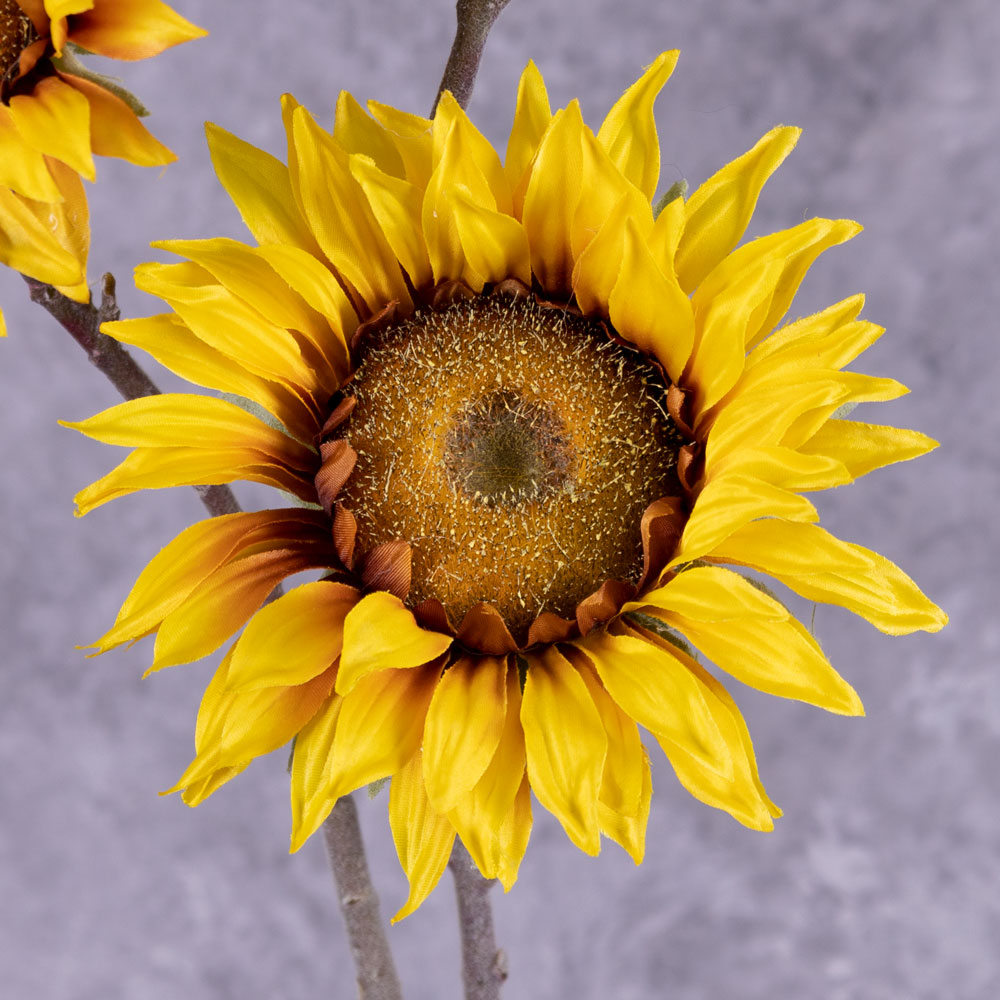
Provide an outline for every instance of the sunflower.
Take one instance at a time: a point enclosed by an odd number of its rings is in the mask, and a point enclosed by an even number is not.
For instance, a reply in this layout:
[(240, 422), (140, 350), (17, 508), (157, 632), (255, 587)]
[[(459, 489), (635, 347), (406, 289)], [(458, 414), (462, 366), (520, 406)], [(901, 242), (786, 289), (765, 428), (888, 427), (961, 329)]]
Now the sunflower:
[[(815, 639), (750, 572), (768, 575), (810, 600), (843, 605), (890, 634), (939, 629), (947, 619), (900, 569), (874, 552), (828, 535), (804, 493), (848, 483), (877, 467), (919, 455), (935, 446), (924, 434), (844, 419), (847, 405), (894, 398), (907, 391), (896, 381), (841, 370), (882, 333), (859, 317), (861, 295), (776, 329), (811, 261), (860, 230), (853, 221), (816, 219), (738, 246), (763, 184), (795, 144), (799, 130), (779, 126), (696, 189), (653, 210), (660, 164), (652, 104), (678, 58), (668, 51), (619, 99), (594, 135), (575, 101), (553, 114), (537, 67), (524, 70), (504, 162), (448, 93), (431, 120), (341, 93), (331, 133), (286, 95), (287, 164), (209, 124), (214, 167), (258, 245), (220, 239), (155, 243), (185, 260), (138, 267), (137, 286), (167, 301), (173, 312), (104, 325), (109, 336), (147, 351), (175, 373), (227, 396), (172, 394), (132, 401), (70, 426), (97, 440), (135, 449), (118, 467), (76, 496), (79, 514), (135, 490), (250, 479), (292, 494), (298, 505), (212, 518), (182, 531), (144, 569), (98, 652), (156, 633), (152, 671), (212, 654), (242, 628), (208, 686), (197, 718), (194, 759), (173, 790), (195, 806), (258, 757), (295, 740), (290, 770), (293, 851), (317, 829), (340, 796), (390, 775), (389, 822), (411, 892), (397, 919), (413, 911), (436, 885), (458, 835), (484, 875), (511, 887), (530, 836), (533, 793), (583, 852), (598, 854), (602, 833), (641, 861), (651, 793), (650, 764), (639, 727), (659, 745), (687, 790), (754, 830), (769, 830), (780, 813), (761, 784), (747, 727), (732, 697), (694, 650), (741, 683), (849, 716), (863, 713), (858, 695), (831, 667)], [(303, 570), (319, 574), (264, 605), (278, 581)]]
[(137, 60), (155, 55), (169, 47), (206, 34), (159, 0), (0, 0), (0, 262), (52, 286), (79, 302), (90, 300), (85, 277), (90, 228), (81, 178), (95, 180), (94, 154), (116, 157), (144, 166), (163, 165), (176, 157), (139, 122), (140, 105), (112, 81), (87, 71), (73, 54), (81, 50), (116, 59)]

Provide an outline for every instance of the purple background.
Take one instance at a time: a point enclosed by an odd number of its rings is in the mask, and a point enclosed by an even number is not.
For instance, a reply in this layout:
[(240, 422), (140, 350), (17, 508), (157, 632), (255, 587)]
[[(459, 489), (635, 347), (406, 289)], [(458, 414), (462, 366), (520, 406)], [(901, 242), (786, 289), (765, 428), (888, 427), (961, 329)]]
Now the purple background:
[[(952, 616), (943, 634), (890, 640), (848, 614), (821, 607), (815, 628), (834, 662), (865, 698), (868, 718), (851, 721), (732, 686), (749, 720), (765, 782), (786, 813), (771, 836), (755, 834), (687, 796), (657, 753), (646, 863), (638, 869), (612, 844), (596, 860), (583, 857), (540, 809), (518, 886), (494, 900), (499, 939), (510, 955), (509, 998), (823, 998), (851, 1000), (986, 1000), (1000, 984), (1000, 826), (996, 496), (1000, 495), (996, 274), (1000, 7), (986, 0), (795, 0), (667, 2), (512, 0), (493, 33), (470, 112), (494, 143), (505, 144), (519, 72), (529, 57), (543, 69), (555, 107), (578, 95), (592, 126), (659, 50), (682, 47), (681, 63), (658, 103), (664, 186), (682, 175), (695, 185), (780, 121), (806, 128), (799, 147), (764, 192), (752, 233), (787, 227), (812, 214), (859, 218), (866, 233), (816, 264), (793, 311), (801, 314), (864, 289), (867, 316), (889, 329), (858, 367), (904, 380), (913, 395), (857, 414), (863, 419), (916, 427), (942, 440), (934, 455), (819, 497), (825, 526), (901, 562)], [(44, 312), (29, 305), (19, 277), (0, 272), (0, 291), (11, 335), (0, 347), (0, 560), (3, 675), (0, 721), (0, 993), (35, 1000), (354, 997), (353, 972), (319, 839), (291, 858), (284, 753), (263, 760), (195, 812), (155, 792), (171, 785), (190, 758), (195, 708), (213, 665), (179, 667), (142, 682), (149, 645), (87, 661), (74, 647), (102, 633), (146, 558), (203, 512), (190, 489), (119, 500), (78, 522), (70, 496), (110, 467), (120, 453), (56, 427), (56, 418), (81, 419), (118, 399)], [(240, 220), (211, 174), (200, 125), (206, 117), (275, 152), (283, 151), (277, 95), (289, 89), (328, 122), (338, 89), (426, 113), (451, 43), (452, 1), (176, 0), (175, 7), (211, 30), (212, 36), (138, 65), (114, 67), (154, 111), (151, 126), (182, 158), (163, 173), (102, 160), (93, 197), (92, 277), (115, 271), (126, 316), (159, 308), (131, 288), (128, 274), (153, 238), (243, 234)], [(409, 999), (459, 996), (455, 905), (447, 878), (421, 910), (390, 932)], [(387, 829), (385, 794), (359, 802), (378, 888), (389, 913), (406, 897)]]

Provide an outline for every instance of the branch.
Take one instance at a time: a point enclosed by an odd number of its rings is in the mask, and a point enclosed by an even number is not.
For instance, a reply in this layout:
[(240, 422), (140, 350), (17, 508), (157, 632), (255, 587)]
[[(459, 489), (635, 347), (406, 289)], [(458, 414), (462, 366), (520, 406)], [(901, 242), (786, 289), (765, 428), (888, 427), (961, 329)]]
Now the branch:
[(497, 947), (488, 895), (495, 880), (486, 880), (480, 875), (464, 845), (457, 838), (449, 863), (454, 879), (458, 903), (463, 955), (463, 980), (466, 1000), (499, 1000), (501, 986), (508, 976), (506, 954)]
[[(52, 286), (24, 276), (31, 300), (46, 309), (84, 350), (92, 364), (104, 374), (126, 400), (159, 394), (160, 390), (120, 343), (99, 331), (102, 323), (119, 319), (120, 313), (115, 296), (115, 280), (110, 273), (104, 273), (100, 306), (96, 307), (91, 303), (79, 303), (62, 294)], [(237, 512), (241, 509), (230, 488), (223, 485), (194, 487), (203, 504), (213, 516)]]
[(467, 107), (472, 94), (481, 57), (491, 28), (509, 0), (457, 0), (456, 8), (457, 20), (456, 34), (431, 115), (433, 115), (442, 94), (446, 90), (451, 92), (461, 107)]
[(394, 965), (381, 917), (378, 898), (373, 886), (365, 857), (354, 797), (348, 795), (339, 799), (324, 825), (324, 837), (354, 961), (361, 1000), (402, 1000), (401, 986)]

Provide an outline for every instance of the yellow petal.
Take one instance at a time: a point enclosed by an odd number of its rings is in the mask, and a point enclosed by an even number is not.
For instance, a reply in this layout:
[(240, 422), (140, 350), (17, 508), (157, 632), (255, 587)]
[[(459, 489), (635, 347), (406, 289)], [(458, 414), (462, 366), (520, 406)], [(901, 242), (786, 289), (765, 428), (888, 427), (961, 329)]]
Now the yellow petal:
[(450, 812), (462, 796), (470, 792), (483, 775), (495, 755), (503, 731), (506, 714), (506, 659), (464, 656), (454, 662), (445, 673), (438, 685), (428, 710), (423, 739), (423, 769), (427, 793), (437, 812), (444, 814)]
[(141, 166), (157, 166), (173, 162), (177, 157), (148, 131), (125, 101), (101, 86), (81, 77), (60, 73), (59, 77), (85, 97), (90, 107), (90, 139), (93, 152), (100, 155), (120, 158)]
[(735, 450), (725, 458), (705, 465), (709, 475), (722, 474), (744, 475), (790, 491), (814, 491), (832, 488), (852, 481), (845, 467), (838, 461), (822, 455), (804, 455), (793, 449), (779, 446), (765, 446), (757, 448), (749, 447)]
[(207, 270), (193, 263), (171, 264), (145, 263), (135, 269), (135, 286), (166, 301), (201, 340), (230, 357), (256, 374), (291, 387), (315, 392), (322, 389), (322, 377), (303, 355), (302, 346), (290, 331), (270, 322), (260, 313), (215, 280)]
[(597, 804), (607, 749), (607, 741), (600, 717), (578, 672), (554, 647), (548, 647), (531, 656), (526, 678), (521, 709), (521, 720), (524, 732), (528, 774), (533, 791), (541, 804), (557, 817), (572, 842), (587, 854), (596, 855), (600, 850)]
[(366, 675), (387, 670), (416, 667), (434, 660), (452, 646), (452, 637), (420, 628), (410, 610), (395, 595), (382, 591), (376, 591), (365, 596), (349, 613), (344, 628), (344, 643), (337, 683), (338, 694), (347, 695)]
[(734, 531), (756, 518), (772, 516), (791, 520), (812, 522), (819, 521), (819, 515), (812, 503), (805, 497), (747, 475), (732, 474), (719, 477), (708, 483), (698, 496), (694, 509), (684, 529), (680, 543), (669, 567), (699, 558), (713, 549)]
[(855, 479), (883, 466), (911, 459), (927, 453), (937, 447), (938, 442), (917, 431), (848, 420), (829, 420), (798, 449), (804, 453), (823, 455), (836, 459), (846, 467), (851, 477)]
[(431, 124), (430, 120), (375, 101), (369, 101), (366, 106), (373, 118), (385, 128), (403, 162), (407, 181), (422, 189), (426, 187), (433, 170)]
[(331, 670), (302, 685), (291, 687), (274, 687), (253, 691), (230, 691), (222, 685), (207, 689), (202, 705), (209, 712), (210, 722), (202, 731), (197, 754), (172, 791), (187, 787), (210, 776), (221, 768), (244, 765), (287, 744), (317, 713), (329, 695), (333, 682), (333, 671)]
[(477, 202), (465, 187), (457, 187), (451, 194), (451, 206), (455, 224), (464, 255), (471, 268), (488, 282), (498, 283), (511, 276), (530, 286), (530, 254), (527, 236), (521, 224), (509, 215), (490, 210)]
[(244, 449), (210, 449), (186, 447), (166, 448), (138, 448), (104, 477), (80, 491), (74, 498), (77, 516), (81, 516), (111, 500), (139, 490), (196, 485), (217, 485), (241, 479), (260, 483), (290, 492), (306, 502), (315, 502), (316, 494), (312, 477), (289, 469), (260, 452)]
[(746, 565), (774, 577), (807, 599), (838, 604), (865, 618), (882, 631), (896, 636), (919, 630), (937, 632), (947, 621), (947, 616), (926, 598), (914, 582), (897, 566), (877, 553), (855, 544), (843, 542), (816, 525), (796, 524), (773, 519), (751, 522), (728, 538), (712, 555), (712, 559)]
[(387, 174), (396, 179), (405, 179), (405, 169), (402, 158), (385, 128), (371, 117), (352, 95), (345, 91), (341, 91), (337, 101), (333, 134), (335, 140), (348, 154), (361, 154), (376, 166), (378, 172)]
[(248, 623), (233, 652), (227, 683), (231, 690), (254, 690), (266, 687), (300, 685), (332, 667), (342, 649), (344, 619), (361, 594), (353, 588), (333, 581), (321, 580), (296, 587), (259, 610)]
[(311, 530), (321, 532), (321, 520), (314, 512), (299, 510), (266, 510), (257, 512), (223, 515), (198, 522), (184, 530), (149, 561), (123, 603), (112, 628), (103, 636), (91, 645), (101, 653), (127, 642), (136, 640), (155, 630), (167, 615), (182, 604), (197, 586), (241, 548), (269, 535), (280, 537), (295, 527), (306, 534)]
[(578, 102), (574, 100), (568, 107), (557, 112), (551, 120), (538, 148), (525, 194), (522, 221), (529, 240), (532, 268), (543, 289), (551, 293), (570, 292), (574, 261), (571, 244), (574, 219), (581, 195), (583, 121)]
[(59, 201), (62, 197), (47, 168), (44, 155), (23, 139), (15, 124), (11, 111), (7, 106), (0, 104), (0, 147), (5, 151), (0, 161), (0, 188), (11, 188), (15, 193), (32, 199), (49, 202)]
[(143, 318), (103, 323), (102, 332), (120, 342), (146, 351), (166, 368), (185, 379), (208, 388), (242, 397), (256, 403), (275, 416), (299, 440), (311, 440), (320, 428), (319, 416), (296, 394), (279, 384), (260, 377), (233, 363), (229, 357), (201, 341), (173, 312)]
[(207, 35), (206, 31), (188, 21), (160, 0), (115, 0), (115, 3), (99, 2), (87, 4), (87, 11), (74, 17), (69, 39), (87, 50), (111, 58), (126, 60), (137, 60), (154, 56), (172, 46)]
[(390, 825), (398, 857), (409, 882), (409, 895), (403, 907), (393, 916), (391, 923), (395, 923), (415, 911), (435, 888), (448, 863), (454, 842), (455, 830), (445, 817), (436, 812), (425, 791), (420, 752), (392, 778), (388, 811)]
[(350, 159), (350, 168), (352, 175), (361, 187), (389, 245), (416, 289), (432, 283), (431, 265), (422, 231), (421, 214), (424, 195), (423, 190), (410, 182), (381, 170), (371, 158), (353, 154)]
[(644, 754), (636, 723), (613, 699), (603, 685), (587, 657), (581, 656), (576, 646), (568, 645), (562, 648), (569, 660), (576, 666), (601, 717), (608, 744), (608, 749), (603, 771), (599, 803), (617, 813), (629, 816), (634, 815), (640, 807), (644, 780)]
[[(40, 222), (28, 201), (5, 187), (0, 187), (0, 262), (41, 282), (57, 285), (80, 281), (84, 273), (82, 264), (74, 255), (62, 247), (49, 229)], [(52, 221), (59, 224), (55, 204), (47, 206)], [(35, 202), (36, 207), (45, 203)]]
[[(504, 168), (511, 190), (515, 192), (513, 208), (515, 217), (520, 218), (523, 204), (523, 193), (522, 182), (552, 116), (549, 100), (542, 75), (533, 61), (529, 61), (520, 77), (513, 122), (506, 149)], [(520, 199), (517, 193), (520, 187)]]
[(272, 155), (244, 141), (213, 123), (205, 123), (206, 136), (214, 168), (220, 181), (239, 211), (247, 228), (260, 244), (289, 244), (313, 253), (320, 252), (315, 240), (297, 208), (290, 181), (288, 168)]
[(441, 96), (436, 108), (432, 129), (434, 163), (439, 165), (452, 132), (456, 127), (461, 136), (461, 145), (464, 161), (461, 165), (455, 165), (461, 172), (454, 174), (455, 179), (466, 184), (463, 168), (467, 167), (471, 172), (484, 178), (492, 196), (492, 203), (488, 206), (508, 215), (512, 210), (511, 189), (498, 155), (492, 145), (472, 122), (451, 93), (446, 91)]
[(686, 223), (677, 250), (675, 265), (681, 287), (690, 293), (740, 240), (753, 213), (761, 189), (768, 178), (794, 147), (802, 130), (796, 128), (779, 126), (770, 131), (749, 151), (728, 164), (697, 188), (685, 203)]
[(121, 403), (80, 422), (59, 421), (60, 425), (75, 430), (103, 443), (127, 447), (169, 448), (196, 441), (207, 450), (253, 449), (293, 469), (305, 471), (315, 470), (318, 458), (313, 450), (270, 426), (240, 407), (221, 399), (185, 393), (164, 393), (159, 395), (139, 398)]
[(330, 770), (332, 747), (343, 699), (334, 692), (316, 714), (296, 736), (290, 775), (290, 792), (292, 823), (290, 851), (295, 853), (324, 821), (336, 803), (327, 793), (333, 784), (333, 776)]
[[(634, 217), (634, 194), (627, 191), (621, 195), (604, 220), (597, 232), (575, 260), (571, 282), (578, 304), (585, 314), (608, 317), (610, 313), (610, 298), (622, 272), (622, 261), (626, 227)], [(628, 281), (627, 274), (622, 280)]]
[(601, 833), (618, 843), (630, 856), (638, 866), (644, 858), (646, 828), (648, 821), (652, 790), (651, 772), (648, 757), (641, 748), (642, 781), (640, 799), (636, 809), (629, 814), (608, 806), (603, 799), (598, 802), (599, 825)]
[(91, 149), (90, 108), (88, 101), (82, 94), (54, 75), (39, 80), (31, 93), (12, 97), (8, 103), (14, 123), (24, 140), (40, 152), (62, 161), (92, 182), (96, 175)]
[(344, 700), (331, 752), (330, 765), (332, 781), (327, 794), (334, 801), (342, 795), (399, 771), (419, 749), (428, 705), (440, 677), (442, 664), (438, 662), (418, 669), (386, 670), (363, 677)]
[[(454, 119), (447, 135), (441, 140), (435, 168), (425, 191), (422, 205), (421, 222), (435, 281), (461, 280), (478, 293), (486, 280), (484, 275), (474, 269), (466, 257), (456, 221), (453, 193), (461, 186), (472, 200), (491, 212), (498, 208), (494, 193), (474, 154), (475, 131), (463, 115)], [(440, 134), (435, 131), (436, 143)]]
[(294, 108), (292, 119), (294, 151), (298, 168), (297, 189), (307, 219), (323, 252), (339, 274), (351, 284), (371, 312), (377, 312), (390, 302), (399, 302), (404, 309), (412, 304), (398, 261), (384, 237), (361, 188), (351, 175), (348, 166), (348, 157), (316, 123), (304, 108)]
[[(697, 567), (681, 573), (665, 586), (642, 598), (656, 608), (655, 615), (680, 632), (718, 666), (742, 682), (770, 694), (800, 700), (839, 714), (863, 715), (860, 699), (848, 683), (832, 668), (815, 640), (778, 602), (764, 594), (739, 574), (713, 567)], [(698, 617), (676, 611), (674, 607), (699, 608)]]
[(672, 50), (661, 54), (646, 70), (641, 78), (626, 91), (609, 112), (598, 133), (598, 139), (607, 149), (612, 160), (624, 175), (651, 200), (656, 190), (660, 167), (659, 145), (652, 107), (659, 92), (672, 73), (679, 55), (679, 50)]
[(731, 390), (744, 370), (747, 331), (755, 316), (768, 305), (774, 292), (774, 287), (782, 272), (782, 261), (765, 259), (756, 266), (739, 272), (730, 283), (720, 289), (714, 297), (701, 299), (699, 311), (696, 304), (696, 330), (693, 349), (684, 380), (694, 388), (694, 415), (696, 419)]
[[(601, 628), (576, 643), (594, 665), (606, 690), (628, 716), (653, 733), (677, 742), (707, 766), (727, 775), (732, 773), (730, 754), (706, 705), (703, 686), (675, 655), (635, 637), (612, 635)], [(644, 603), (659, 592), (641, 598)]]
[(62, 248), (79, 262), (81, 277), (79, 281), (56, 286), (58, 291), (77, 302), (90, 303), (90, 294), (86, 279), (86, 268), (90, 238), (89, 209), (81, 177), (74, 169), (61, 161), (47, 157), (46, 165), (60, 192), (61, 197), (55, 205), (42, 202), (28, 202), (40, 223), (46, 226)]
[(532, 818), (530, 784), (526, 774), (519, 787), (512, 806), (500, 830), (498, 862), (496, 876), (507, 893), (516, 881), (520, 865), (527, 848), (532, 827)]
[(756, 308), (742, 328), (745, 349), (750, 349), (769, 334), (787, 310), (806, 272), (813, 262), (824, 250), (851, 239), (861, 231), (861, 225), (851, 220), (833, 220), (818, 218), (808, 220), (790, 229), (756, 239), (734, 251), (711, 272), (699, 286), (692, 299), (696, 315), (700, 317), (713, 308), (714, 301), (731, 287), (740, 283), (745, 275), (759, 273), (768, 294), (758, 296)]
[(660, 361), (672, 381), (678, 381), (690, 356), (695, 334), (693, 314), (690, 301), (680, 288), (672, 274), (666, 275), (657, 265), (634, 223), (630, 219), (625, 228), (624, 252), (619, 277), (609, 299), (610, 318), (613, 326), (620, 335)]
[(213, 652), (249, 619), (281, 581), (296, 573), (315, 568), (328, 568), (333, 560), (332, 553), (325, 547), (300, 541), (292, 543), (280, 538), (272, 538), (216, 570), (195, 588), (182, 604), (165, 617), (159, 627), (154, 648), (154, 659), (146, 675), (171, 666), (195, 661)]
[[(516, 801), (525, 773), (526, 761), (524, 735), (520, 718), (521, 696), (519, 673), (516, 666), (508, 666), (506, 681), (506, 710), (503, 729), (493, 758), (482, 777), (470, 793), (459, 798), (449, 817), (483, 875), (488, 878), (498, 877), (503, 855), (502, 841), (505, 830), (513, 836), (517, 831), (509, 826), (515, 822), (514, 814), (521, 816)], [(527, 812), (528, 831), (531, 824), (529, 804)], [(523, 830), (525, 844), (527, 835)]]

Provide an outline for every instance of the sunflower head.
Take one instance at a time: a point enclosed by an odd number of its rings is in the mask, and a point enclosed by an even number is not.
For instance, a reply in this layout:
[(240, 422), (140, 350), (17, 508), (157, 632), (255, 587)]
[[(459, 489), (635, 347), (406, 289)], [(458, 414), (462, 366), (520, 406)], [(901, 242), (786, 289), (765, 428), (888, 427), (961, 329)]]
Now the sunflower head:
[(37, 33), (31, 20), (15, 0), (0, 0), (0, 99), (4, 99), (8, 81), (19, 73), (21, 55), (37, 39)]
[[(289, 97), (284, 102), (288, 165), (213, 126), (208, 133), (217, 172), (256, 239), (256, 246), (223, 239), (158, 243), (184, 260), (139, 267), (136, 283), (173, 307), (159, 316), (104, 325), (108, 335), (146, 350), (181, 376), (246, 402), (180, 393), (129, 402), (73, 426), (94, 438), (134, 449), (122, 464), (76, 497), (80, 513), (138, 489), (247, 480), (275, 486), (305, 503), (202, 521), (172, 540), (142, 573), (99, 651), (155, 633), (154, 670), (210, 654), (242, 627), (206, 690), (196, 727), (196, 756), (175, 787), (194, 806), (260, 756), (295, 738), (291, 777), (293, 849), (318, 828), (340, 795), (390, 775), (389, 821), (411, 889), (402, 917), (431, 892), (459, 835), (484, 875), (513, 884), (531, 830), (532, 795), (588, 854), (608, 837), (641, 861), (651, 792), (648, 747), (663, 750), (685, 789), (754, 830), (769, 830), (780, 811), (764, 791), (745, 722), (728, 690), (692, 650), (740, 683), (847, 715), (862, 714), (860, 698), (828, 662), (816, 640), (755, 577), (764, 573), (807, 599), (844, 605), (890, 634), (939, 629), (947, 619), (900, 569), (872, 551), (825, 533), (807, 493), (850, 482), (877, 467), (926, 453), (935, 443), (920, 433), (840, 418), (844, 404), (892, 399), (906, 390), (895, 381), (844, 370), (882, 331), (859, 318), (861, 296), (783, 324), (796, 289), (816, 256), (858, 233), (851, 220), (817, 219), (739, 245), (762, 186), (797, 141), (798, 130), (779, 126), (697, 188), (653, 213), (660, 164), (652, 103), (677, 61), (675, 51), (659, 57), (591, 132), (575, 102), (553, 113), (538, 69), (525, 69), (504, 160), (447, 94), (431, 120), (341, 94), (332, 133)], [(264, 605), (276, 582), (307, 569), (319, 576)]]

